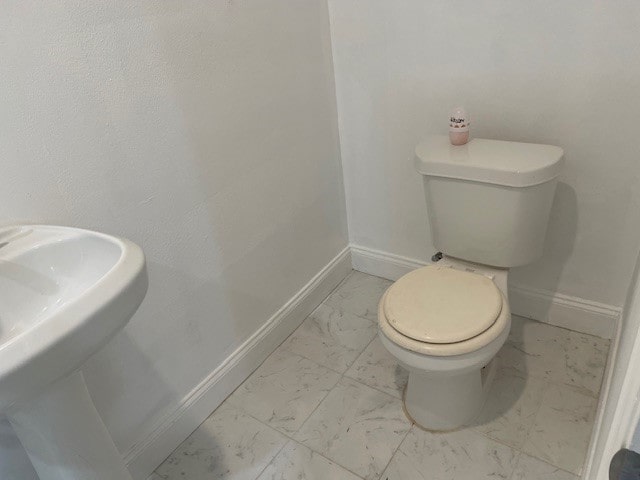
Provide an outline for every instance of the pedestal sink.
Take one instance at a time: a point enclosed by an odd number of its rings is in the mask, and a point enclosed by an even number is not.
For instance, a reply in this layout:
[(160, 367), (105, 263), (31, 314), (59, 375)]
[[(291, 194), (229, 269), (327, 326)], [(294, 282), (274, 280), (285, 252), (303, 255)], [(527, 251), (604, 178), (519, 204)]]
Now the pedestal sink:
[(131, 480), (130, 476), (88, 393), (81, 370), (82, 365), (120, 330), (133, 315), (146, 294), (147, 282), (144, 256), (141, 249), (130, 241), (95, 232), (65, 227), (28, 225), (0, 229), (0, 412), (6, 415), (28, 454), (41, 480)]

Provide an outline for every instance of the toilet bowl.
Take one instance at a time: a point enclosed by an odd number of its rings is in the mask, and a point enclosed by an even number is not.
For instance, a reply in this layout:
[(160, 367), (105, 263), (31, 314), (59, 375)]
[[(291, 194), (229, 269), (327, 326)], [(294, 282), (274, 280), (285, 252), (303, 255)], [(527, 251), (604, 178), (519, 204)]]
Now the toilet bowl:
[(452, 430), (468, 423), (478, 415), (486, 399), (496, 368), (495, 356), (505, 342), (510, 330), (511, 318), (507, 294), (507, 270), (491, 268), (445, 257), (435, 265), (421, 268), (402, 277), (388, 289), (380, 300), (378, 312), (379, 336), (384, 346), (410, 374), (404, 397), (405, 410), (414, 422), (429, 430)]

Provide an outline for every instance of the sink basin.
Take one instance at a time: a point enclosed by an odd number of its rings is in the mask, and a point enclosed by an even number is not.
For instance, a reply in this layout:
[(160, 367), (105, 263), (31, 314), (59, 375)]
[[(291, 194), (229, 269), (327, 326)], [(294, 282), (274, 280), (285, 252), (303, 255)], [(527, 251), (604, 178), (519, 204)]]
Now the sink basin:
[[(101, 437), (107, 432), (92, 405), (83, 405), (90, 400), (81, 373), (81, 366), (117, 333), (133, 315), (146, 294), (147, 280), (144, 255), (141, 249), (130, 241), (95, 232), (67, 227), (27, 225), (0, 229), (0, 413), (6, 413), (27, 450), (42, 480), (47, 479), (104, 478), (68, 469), (70, 458), (41, 458), (51, 454), (46, 452), (36, 458), (31, 454), (39, 450), (33, 430), (52, 429), (65, 436), (65, 429), (72, 428), (70, 435), (77, 437), (77, 415), (70, 411), (71, 419), (57, 411), (58, 426), (53, 426), (51, 417), (63, 396), (65, 405), (74, 404), (77, 413), (87, 408), (91, 418), (80, 419), (88, 425), (95, 421), (100, 432), (89, 430), (86, 435)], [(86, 438), (81, 440), (77, 452), (69, 455), (91, 456), (92, 452), (82, 452), (88, 442)], [(58, 461), (67, 465), (55, 476), (49, 463)], [(99, 444), (96, 448), (116, 448)], [(36, 463), (43, 463), (41, 471)]]
[(141, 249), (132, 242), (102, 234), (73, 228), (42, 226), (23, 226), (0, 230), (0, 385), (0, 411), (78, 368), (124, 326), (136, 310), (144, 297), (147, 285), (144, 256)]

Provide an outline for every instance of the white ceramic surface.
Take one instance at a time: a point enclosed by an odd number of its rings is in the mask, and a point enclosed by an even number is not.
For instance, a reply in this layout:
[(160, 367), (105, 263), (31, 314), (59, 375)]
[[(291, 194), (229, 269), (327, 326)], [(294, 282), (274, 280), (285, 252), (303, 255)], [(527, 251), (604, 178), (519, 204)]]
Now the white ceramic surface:
[[(433, 137), (416, 147), (416, 167), (423, 179), (433, 242), (446, 256), (442, 264), (457, 270), (476, 273), (488, 277), (502, 294), (502, 308), (496, 321), (489, 323), (478, 307), (459, 311), (462, 321), (437, 302), (474, 302), (470, 285), (442, 284), (443, 292), (431, 297), (428, 285), (420, 285), (410, 279), (435, 267), (426, 267), (406, 274), (387, 290), (380, 303), (378, 322), (382, 343), (410, 373), (404, 401), (407, 411), (420, 426), (432, 430), (451, 430), (466, 424), (478, 414), (488, 394), (497, 364), (491, 361), (506, 341), (511, 324), (507, 284), (508, 268), (529, 263), (541, 255), (552, 201), (562, 164), (563, 151), (558, 147), (486, 140), (476, 140), (462, 147), (451, 147), (445, 137)], [(438, 335), (431, 335), (441, 324), (446, 326)], [(389, 301), (397, 297), (395, 306), (395, 310), (389, 308)], [(489, 298), (491, 290), (475, 293)], [(433, 339), (441, 337), (447, 340), (443, 345)], [(404, 289), (402, 297), (395, 289)]]
[(6, 413), (42, 480), (121, 479), (128, 476), (123, 462), (91, 400), (79, 368), (127, 323), (146, 295), (147, 283), (144, 254), (138, 246), (127, 240), (75, 228), (33, 225), (0, 229), (0, 290), (3, 300), (0, 304), (0, 412)]
[(32, 225), (0, 229), (0, 284), (3, 300), (0, 304), (0, 411), (4, 411), (16, 402), (23, 401), (49, 384), (77, 369), (123, 327), (139, 306), (146, 292), (147, 284), (144, 255), (138, 246), (127, 240), (74, 228)]
[[(405, 275), (390, 287), (385, 295), (382, 307), (386, 318), (390, 325), (403, 335), (422, 342), (447, 344), (465, 341), (483, 333), (495, 323), (502, 311), (504, 298), (492, 279), (486, 276), (455, 269), (434, 265), (417, 269)], [(460, 302), (460, 292), (465, 292), (465, 302)]]
[[(478, 273), (490, 276), (504, 297), (504, 302), (500, 316), (496, 323), (482, 334), (465, 341), (451, 344), (431, 344), (410, 339), (390, 327), (382, 308), (386, 297), (381, 298), (378, 320), (380, 341), (388, 351), (409, 373), (408, 383), (404, 399), (405, 408), (413, 420), (423, 427), (432, 430), (448, 430), (455, 429), (470, 422), (480, 411), (488, 394), (495, 372), (496, 366), (495, 362), (490, 363), (502, 347), (508, 337), (511, 324), (511, 315), (508, 307), (507, 286), (507, 270), (478, 266)], [(469, 263), (446, 257), (440, 262), (450, 267), (464, 270), (473, 266)], [(483, 373), (482, 368), (491, 365)]]
[(428, 138), (416, 147), (415, 168), (422, 175), (432, 240), (435, 247), (450, 256), (481, 264), (508, 268), (528, 264), (541, 256), (558, 177), (563, 168), (563, 150), (556, 146), (477, 139), (462, 147), (451, 147), (446, 136)]
[(485, 139), (474, 139), (464, 146), (455, 147), (451, 145), (447, 136), (440, 135), (427, 138), (416, 147), (415, 167), (423, 175), (475, 181), (513, 187), (533, 186), (556, 178), (561, 173), (564, 152), (560, 147), (548, 145)]
[[(494, 351), (495, 355), (508, 334), (510, 326), (511, 313), (506, 295), (507, 291), (502, 291), (500, 296), (502, 305), (498, 316), (493, 323), (481, 333), (471, 338), (451, 343), (432, 343), (411, 338), (397, 330), (388, 319), (385, 307), (389, 291), (381, 298), (378, 314), (378, 326), (380, 331), (392, 342), (411, 353), (436, 357), (430, 362), (442, 364), (446, 358), (451, 359), (446, 362), (455, 365), (453, 369), (460, 369), (467, 359), (465, 355), (472, 355), (480, 349), (484, 349), (498, 338), (502, 338), (502, 342)], [(503, 278), (506, 285), (506, 270), (494, 271), (495, 278)], [(417, 365), (424, 363), (423, 359), (416, 362), (410, 361), (409, 365)], [(438, 323), (447, 321), (443, 313), (444, 318), (437, 320)], [(442, 367), (436, 368), (443, 371), (452, 369)], [(468, 313), (473, 316), (473, 310)], [(411, 298), (406, 296), (408, 302)], [(450, 298), (456, 296), (450, 294)], [(443, 357), (439, 361), (437, 357)]]
[(76, 372), (55, 383), (41, 394), (8, 413), (8, 419), (26, 451), (40, 480), (131, 480), (131, 477), (104, 423), (96, 410), (86, 386), (82, 372)]

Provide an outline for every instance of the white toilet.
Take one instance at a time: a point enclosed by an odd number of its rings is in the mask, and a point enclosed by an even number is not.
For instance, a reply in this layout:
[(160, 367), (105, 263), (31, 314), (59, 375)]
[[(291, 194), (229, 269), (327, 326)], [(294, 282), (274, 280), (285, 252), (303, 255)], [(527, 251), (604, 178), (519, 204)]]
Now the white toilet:
[(495, 356), (507, 338), (511, 323), (507, 289), (508, 268), (530, 263), (541, 256), (550, 209), (562, 164), (563, 150), (556, 146), (478, 139), (474, 139), (464, 146), (451, 146), (447, 136), (428, 138), (416, 148), (416, 168), (423, 178), (433, 244), (445, 255), (436, 264), (411, 271), (390, 286), (379, 303), (378, 317), (381, 340), (385, 347), (410, 373), (404, 399), (406, 412), (419, 425), (430, 430), (450, 430), (472, 421), (482, 407), (496, 368)]

